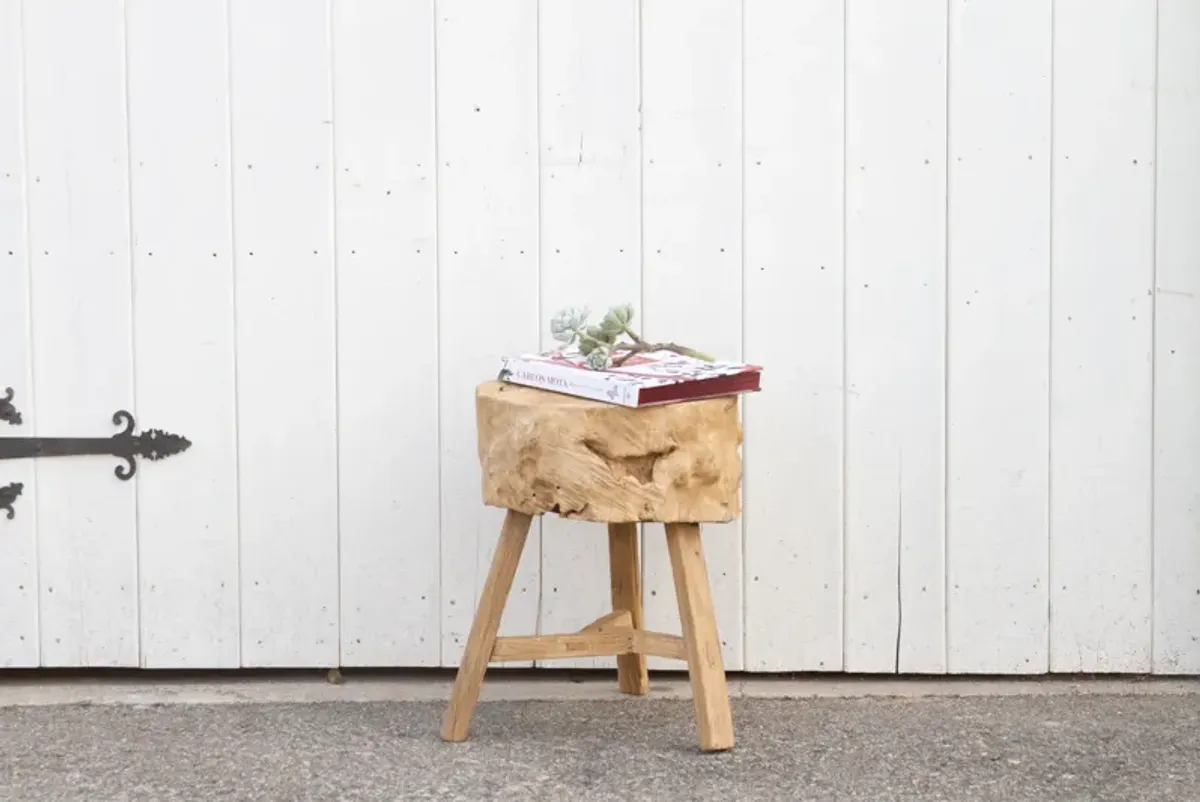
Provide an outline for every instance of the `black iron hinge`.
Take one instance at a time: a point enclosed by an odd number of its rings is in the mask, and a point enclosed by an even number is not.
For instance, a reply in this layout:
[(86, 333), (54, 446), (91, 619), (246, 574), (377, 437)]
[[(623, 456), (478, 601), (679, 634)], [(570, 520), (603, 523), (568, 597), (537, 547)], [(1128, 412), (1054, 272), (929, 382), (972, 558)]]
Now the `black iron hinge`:
[[(66, 437), (0, 437), (0, 460), (46, 457), (91, 456), (112, 456), (124, 460), (124, 464), (117, 465), (113, 471), (120, 480), (129, 480), (137, 473), (138, 458), (157, 461), (186, 451), (192, 444), (187, 438), (158, 429), (150, 429), (138, 434), (134, 433), (136, 423), (132, 413), (120, 409), (112, 417), (113, 424), (124, 427), (121, 432), (107, 437), (74, 438)], [(14, 517), (13, 505), (25, 488), (20, 482), (0, 487), (0, 508), (10, 520)], [(14, 426), (22, 424), (21, 412), (13, 405), (14, 391), (6, 387), (4, 399), (0, 399), (0, 420)]]

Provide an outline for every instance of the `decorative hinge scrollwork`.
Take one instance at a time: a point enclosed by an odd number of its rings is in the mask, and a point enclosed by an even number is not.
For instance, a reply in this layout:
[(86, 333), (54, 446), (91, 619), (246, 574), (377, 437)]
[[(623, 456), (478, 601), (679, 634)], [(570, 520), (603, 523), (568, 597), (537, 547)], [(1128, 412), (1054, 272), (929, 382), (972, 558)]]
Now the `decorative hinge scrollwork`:
[(0, 488), (0, 512), (4, 512), (9, 520), (15, 517), (13, 506), (23, 491), (24, 486), (23, 483), (11, 483)]
[(5, 396), (0, 399), (0, 420), (8, 423), (9, 425), (16, 426), (22, 424), (22, 417), (20, 412), (12, 403), (14, 396), (14, 391), (11, 387), (5, 388)]
[[(75, 438), (59, 437), (0, 437), (0, 460), (51, 457), (84, 456), (112, 456), (125, 461), (114, 468), (115, 475), (125, 482), (137, 473), (139, 458), (151, 461), (158, 461), (185, 451), (193, 444), (185, 437), (158, 429), (150, 429), (135, 435), (136, 422), (131, 412), (120, 410), (112, 416), (113, 424), (124, 427), (120, 433), (106, 437)], [(13, 505), (24, 489), (22, 484), (14, 483), (0, 488), (0, 510), (11, 520), (14, 516)], [(20, 425), (21, 414), (12, 404), (14, 392), (6, 388), (5, 398), (0, 401), (0, 420), (8, 421), (10, 425)]]

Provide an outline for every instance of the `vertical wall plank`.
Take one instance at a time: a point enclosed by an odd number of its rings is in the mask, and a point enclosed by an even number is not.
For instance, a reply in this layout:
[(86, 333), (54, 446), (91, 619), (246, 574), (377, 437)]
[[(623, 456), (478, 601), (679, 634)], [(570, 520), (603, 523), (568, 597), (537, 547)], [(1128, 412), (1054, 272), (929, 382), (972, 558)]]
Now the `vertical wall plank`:
[(334, 242), (332, 212), (332, 131), (329, 10), (326, 0), (251, 0), (231, 3), (231, 38), (234, 216), (237, 311), (237, 358), (242, 589), (242, 663), (254, 667), (327, 666), (338, 662), (338, 585)]
[(948, 342), (947, 670), (965, 673), (1043, 673), (1048, 668), (1049, 318), (1050, 264), (1051, 6), (1041, 0), (1028, 0), (999, 4), (954, 0), (950, 6)]
[(235, 361), (229, 144), (227, 19), (221, 4), (183, 5), (136, 0), (127, 4), (131, 184), (134, 245), (134, 318), (137, 416), (143, 424), (186, 435), (194, 444), (185, 454), (140, 470), (137, 476), (140, 576), (141, 665), (153, 668), (231, 668), (239, 666), (238, 548)]
[(439, 613), (438, 397), (435, 385), (438, 352), (434, 98), (434, 0), (400, 4), (385, 0), (354, 0), (335, 4), (334, 38), (337, 193), (341, 624), (341, 653), (343, 665), (434, 666), (440, 664)]
[(763, 393), (746, 398), (745, 530), (746, 664), (747, 670), (840, 670), (842, 653), (843, 214), (843, 1), (835, 0), (804, 4), (753, 0), (745, 4), (745, 358), (767, 368)]
[[(588, 305), (593, 319), (597, 323), (611, 305), (633, 303), (640, 316), (640, 182), (638, 4), (636, 0), (612, 3), (568, 0), (541, 5), (539, 28), (539, 75), (541, 222), (541, 347), (554, 348), (548, 325), (551, 315), (564, 307)], [(611, 610), (606, 527), (547, 516), (542, 521), (542, 607), (539, 628), (542, 632), (569, 632)], [(615, 666), (615, 658), (552, 661), (550, 667)]]
[[(23, 414), (20, 426), (0, 421), (0, 436), (28, 436), (33, 428), (29, 293), (29, 250), (26, 243), (26, 173), (24, 157), (24, 85), (21, 4), (16, 2), (0, 3), (0, 276), (5, 290), (0, 294), (0, 399), (10, 386), (17, 395), (14, 401)], [(33, 464), (28, 462), (4, 464), (0, 471), (0, 489), (14, 482), (23, 485), (23, 494), (13, 509), (14, 518), (8, 519), (6, 511), (0, 509), (0, 667), (36, 667), (39, 661), (36, 508)]]
[(1061, 0), (1055, 4), (1051, 376), (1051, 605), (1050, 668), (1055, 671), (1148, 671), (1151, 666), (1152, 347), (1153, 315), (1155, 6), (1138, 0)]
[(846, 39), (846, 429), (846, 507), (845, 670), (939, 672), (944, 670), (944, 443), (946, 104), (946, 2), (931, 0), (900, 4), (884, 0), (848, 0)]
[[(496, 378), (502, 355), (537, 350), (539, 338), (538, 303), (538, 198), (537, 3), (533, 0), (497, 4), (483, 0), (440, 0), (437, 7), (438, 227), (441, 296), (439, 305), (442, 483), (442, 660), (444, 665), (458, 664), (474, 614), (478, 589), (482, 586), (503, 518), (502, 511), (482, 505), (477, 451), (474, 392), (479, 383)], [(538, 566), (541, 541), (535, 529), (528, 541), (501, 625), (501, 633), (530, 633), (536, 628), (539, 608)]]
[[(643, 94), (644, 310), (641, 333), (648, 338), (680, 342), (726, 359), (740, 359), (742, 351), (742, 86), (741, 5), (727, 0), (645, 2), (642, 11)], [(704, 527), (705, 545), (726, 669), (739, 670), (742, 665), (742, 529), (741, 521)], [(645, 526), (645, 583), (647, 627), (667, 630), (680, 626), (662, 525)], [(677, 669), (679, 663), (654, 661)]]
[[(38, 433), (45, 435), (102, 436), (115, 433), (113, 412), (133, 406), (130, 241), (123, 7), (118, 1), (75, 0), (55, 3), (25, 3), (26, 133), (28, 160), (34, 374)], [(37, 470), (42, 665), (50, 666), (137, 666), (139, 658), (137, 603), (138, 578), (135, 484), (116, 479), (113, 459), (42, 459)]]
[(1200, 5), (1190, 0), (1160, 0), (1158, 27), (1157, 148), (1157, 234), (1154, 443), (1154, 593), (1153, 668), (1156, 673), (1200, 673), (1200, 409), (1200, 257)]

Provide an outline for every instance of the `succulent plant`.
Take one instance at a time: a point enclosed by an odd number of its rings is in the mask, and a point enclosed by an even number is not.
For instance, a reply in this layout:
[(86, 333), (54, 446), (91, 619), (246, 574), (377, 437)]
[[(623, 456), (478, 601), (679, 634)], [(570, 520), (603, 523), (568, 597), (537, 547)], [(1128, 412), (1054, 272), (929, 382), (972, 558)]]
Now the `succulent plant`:
[[(619, 366), (636, 353), (664, 350), (672, 351), (706, 361), (714, 361), (713, 357), (674, 343), (648, 343), (630, 327), (634, 317), (634, 308), (630, 303), (610, 308), (598, 325), (587, 325), (588, 307), (572, 307), (561, 310), (551, 318), (550, 328), (553, 338), (562, 344), (563, 348), (577, 345), (580, 352), (587, 357), (587, 366), (594, 370), (604, 370), (611, 366)], [(619, 341), (622, 335), (628, 336), (630, 342)]]

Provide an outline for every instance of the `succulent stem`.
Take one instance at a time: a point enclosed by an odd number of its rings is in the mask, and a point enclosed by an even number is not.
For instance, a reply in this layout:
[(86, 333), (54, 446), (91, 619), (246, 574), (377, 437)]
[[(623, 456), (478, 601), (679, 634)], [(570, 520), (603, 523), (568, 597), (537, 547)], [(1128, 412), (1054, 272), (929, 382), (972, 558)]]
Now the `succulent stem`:
[(635, 354), (656, 351), (669, 351), (704, 361), (711, 362), (715, 361), (714, 357), (699, 351), (672, 342), (664, 343), (648, 343), (640, 340), (632, 345), (620, 343), (614, 345), (614, 349), (624, 352), (619, 356), (613, 359), (613, 366), (620, 366)]

